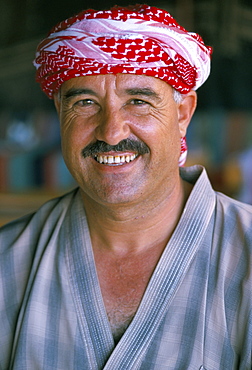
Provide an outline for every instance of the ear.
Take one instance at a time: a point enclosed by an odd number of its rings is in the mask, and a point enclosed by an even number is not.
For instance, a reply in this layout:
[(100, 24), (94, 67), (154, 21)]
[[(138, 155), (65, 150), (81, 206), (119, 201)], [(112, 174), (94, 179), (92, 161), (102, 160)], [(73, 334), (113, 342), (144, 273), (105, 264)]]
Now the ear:
[(184, 137), (186, 135), (187, 127), (188, 127), (195, 110), (197, 105), (197, 95), (195, 91), (191, 90), (189, 93), (184, 96), (183, 96), (182, 100), (178, 105), (179, 130), (180, 130), (181, 137)]
[(57, 93), (55, 94), (54, 94), (53, 98), (55, 107), (57, 112), (58, 116), (60, 116), (60, 98), (58, 93)]

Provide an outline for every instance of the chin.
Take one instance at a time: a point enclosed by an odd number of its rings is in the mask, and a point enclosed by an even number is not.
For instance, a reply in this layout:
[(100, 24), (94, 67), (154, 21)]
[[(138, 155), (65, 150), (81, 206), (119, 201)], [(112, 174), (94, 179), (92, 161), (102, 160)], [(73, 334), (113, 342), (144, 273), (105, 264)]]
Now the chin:
[(107, 206), (111, 205), (112, 206), (119, 205), (117, 206), (124, 205), (133, 204), (139, 202), (139, 198), (141, 194), (142, 193), (138, 191), (136, 192), (131, 186), (130, 189), (118, 189), (118, 187), (115, 189), (101, 188), (97, 189), (97, 190), (93, 188), (92, 191), (86, 191), (88, 190), (82, 187), (82, 192), (85, 198), (89, 198), (91, 202), (95, 202), (99, 204), (102, 204)]

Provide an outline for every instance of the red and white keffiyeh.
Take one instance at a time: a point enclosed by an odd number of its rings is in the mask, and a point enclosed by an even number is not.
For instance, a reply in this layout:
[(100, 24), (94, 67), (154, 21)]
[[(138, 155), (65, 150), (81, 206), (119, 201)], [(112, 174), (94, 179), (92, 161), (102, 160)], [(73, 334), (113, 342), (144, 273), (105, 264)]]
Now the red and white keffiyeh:
[(92, 75), (112, 73), (121, 73), (144, 74), (159, 78), (167, 82), (183, 94), (192, 89), (196, 89), (206, 81), (210, 71), (210, 57), (212, 49), (204, 44), (202, 38), (197, 34), (188, 32), (176, 22), (172, 16), (164, 10), (146, 5), (137, 5), (133, 7), (114, 7), (110, 10), (102, 11), (88, 10), (62, 22), (53, 29), (46, 39), (39, 44), (34, 63), (37, 69), (37, 80), (46, 94), (51, 98), (63, 82), (74, 77), (86, 75)]
[[(212, 48), (205, 45), (202, 39), (198, 34), (189, 32), (177, 23), (175, 19), (166, 11), (158, 8), (146, 5), (137, 5), (126, 7), (114, 7), (109, 10), (102, 11), (86, 10), (77, 15), (62, 22), (52, 29), (47, 38), (40, 43), (38, 47), (34, 64), (37, 69), (36, 79), (40, 84), (43, 91), (51, 98), (61, 85), (65, 81), (75, 77), (90, 75), (126, 73), (135, 74), (143, 74), (155, 77), (165, 81), (184, 95), (192, 89), (196, 89), (204, 83), (210, 72), (210, 60)], [(187, 144), (183, 142), (183, 148)]]

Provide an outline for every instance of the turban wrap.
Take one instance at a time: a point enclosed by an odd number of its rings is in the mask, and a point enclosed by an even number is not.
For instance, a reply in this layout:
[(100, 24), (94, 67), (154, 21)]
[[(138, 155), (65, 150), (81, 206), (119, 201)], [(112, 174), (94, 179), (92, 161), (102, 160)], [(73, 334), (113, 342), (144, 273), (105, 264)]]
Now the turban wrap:
[[(202, 39), (198, 34), (189, 32), (177, 23), (175, 19), (166, 11), (158, 8), (146, 5), (135, 5), (137, 6), (122, 7), (116, 6), (108, 10), (99, 11), (87, 10), (60, 23), (52, 29), (47, 38), (42, 41), (38, 47), (34, 64), (37, 69), (36, 79), (40, 84), (43, 91), (51, 98), (58, 90), (63, 82), (72, 78), (87, 75), (95, 75), (112, 73), (143, 74), (161, 79), (169, 84), (182, 94), (186, 94), (192, 89), (196, 89), (204, 83), (210, 73), (210, 59), (212, 48), (205, 45)], [(187, 148), (184, 140), (181, 147)]]

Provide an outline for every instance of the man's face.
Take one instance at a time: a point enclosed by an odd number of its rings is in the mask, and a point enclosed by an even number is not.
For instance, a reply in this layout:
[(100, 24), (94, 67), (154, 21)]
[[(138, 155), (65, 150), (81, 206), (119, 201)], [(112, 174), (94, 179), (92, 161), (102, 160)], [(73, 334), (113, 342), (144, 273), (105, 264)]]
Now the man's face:
[[(196, 103), (195, 93), (191, 93), (178, 105), (174, 100), (172, 87), (157, 78), (140, 75), (121, 74), (115, 75), (109, 74), (105, 75), (79, 77), (64, 82), (61, 88), (60, 97), (55, 97), (55, 102), (61, 123), (62, 149), (65, 161), (70, 171), (80, 186), (84, 195), (101, 204), (122, 204), (154, 199), (168, 196), (179, 180), (178, 161), (180, 153), (180, 138), (184, 136)], [(91, 145), (94, 146), (88, 151)]]

